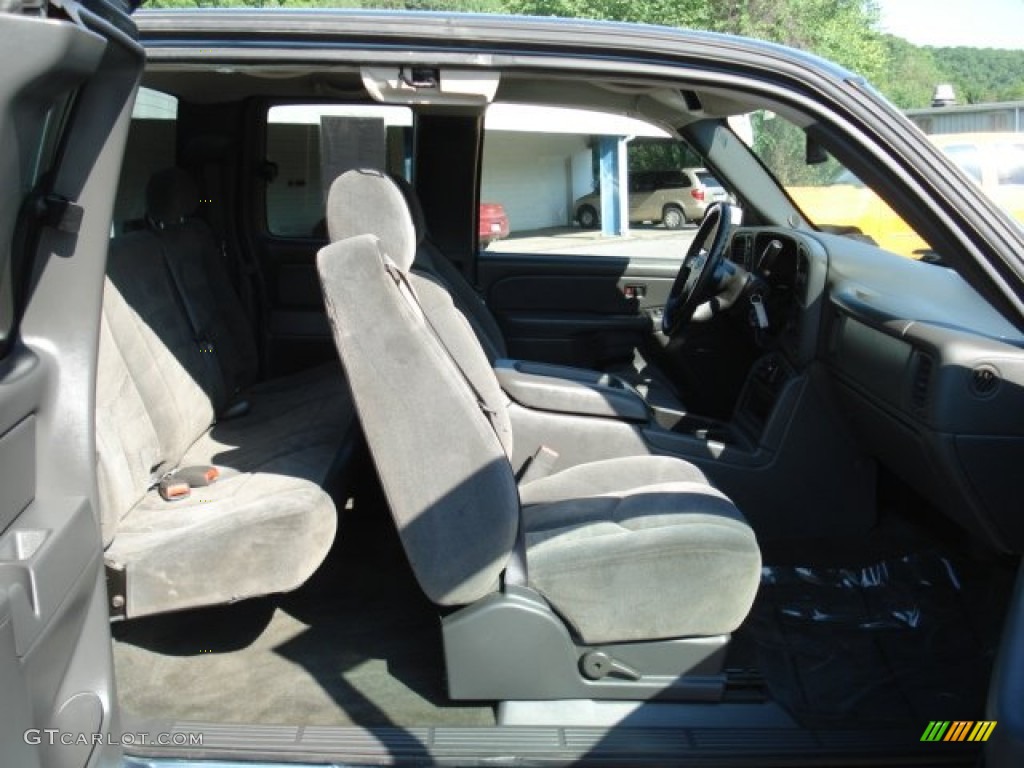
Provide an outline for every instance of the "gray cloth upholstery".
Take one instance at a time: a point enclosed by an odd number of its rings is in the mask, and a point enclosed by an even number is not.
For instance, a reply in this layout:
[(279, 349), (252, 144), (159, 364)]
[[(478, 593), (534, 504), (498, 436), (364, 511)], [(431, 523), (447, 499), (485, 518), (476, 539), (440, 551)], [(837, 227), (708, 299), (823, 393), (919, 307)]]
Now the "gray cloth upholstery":
[(168, 168), (155, 173), (147, 183), (146, 194), (147, 217), (158, 227), (163, 227), (180, 222), (193, 215), (199, 205), (199, 190), (191, 176), (182, 169)]
[[(208, 487), (195, 489), (188, 499), (167, 503), (153, 490), (119, 523), (116, 537), (105, 553), (107, 561), (126, 567), (126, 614), (130, 617), (234, 601), (263, 594), (289, 591), (301, 585), (323, 561), (335, 537), (336, 515), (331, 498), (314, 483), (285, 474), (276, 474), (269, 466), (259, 473), (230, 474)], [(283, 472), (290, 473), (291, 467), (282, 467)]]
[[(737, 628), (749, 609), (760, 577), (760, 553), (753, 533), (736, 507), (691, 464), (667, 457), (631, 457), (577, 466), (517, 489), (506, 452), (512, 448), (511, 435), (502, 435), (502, 396), (483, 349), (444, 286), (431, 276), (409, 275), (414, 243), (394, 259), (395, 238), (381, 239), (375, 232), (407, 231), (413, 221), (396, 184), (381, 173), (349, 171), (332, 184), (327, 211), (339, 211), (343, 200), (375, 200), (377, 207), (360, 225), (364, 233), (333, 243), (318, 252), (317, 263), (332, 328), (364, 430), (406, 553), (422, 588), (437, 603), (454, 605), (472, 602), (497, 589), (520, 523), (525, 534), (530, 582), (565, 619), (582, 643), (605, 643), (727, 633)], [(329, 224), (332, 233), (352, 233), (354, 222), (348, 215), (341, 224)]]
[(673, 636), (707, 636), (733, 632), (746, 617), (755, 596), (762, 568), (759, 550), (754, 534), (732, 502), (709, 484), (694, 466), (665, 457), (639, 457), (601, 461), (575, 467), (521, 488), (530, 582), (573, 628), (578, 637), (589, 643), (621, 642)]
[[(430, 240), (421, 204), (415, 190), (409, 182), (397, 175), (393, 179), (405, 198), (415, 230), (418, 244), (413, 269), (417, 272), (431, 276), (448, 289), (456, 306), (466, 317), (491, 362), (509, 357), (507, 344), (498, 322), (480, 295), (455, 266)], [(668, 376), (636, 350), (632, 360), (607, 366), (605, 371), (620, 377), (636, 389), (650, 405), (681, 411), (686, 411)]]
[[(344, 378), (336, 364), (257, 384), (255, 346), (239, 303), (221, 270), (211, 233), (188, 218), (198, 197), (185, 175), (169, 172), (157, 175), (150, 187), (151, 220), (161, 224), (114, 239), (110, 244), (102, 313), (96, 388), (97, 473), (106, 565), (125, 572), (127, 617), (219, 603), (293, 589), (309, 577), (324, 558), (335, 536), (336, 518), (333, 502), (323, 488), (337, 471), (355, 416)], [(152, 487), (166, 473), (192, 465), (215, 465), (222, 476), (210, 487), (193, 489), (189, 499), (164, 501)], [(251, 403), (247, 414), (222, 422), (216, 417), (238, 395)], [(197, 319), (204, 339), (197, 338)]]
[[(416, 252), (416, 233), (409, 215), (397, 219), (387, 216), (387, 212), (394, 208), (396, 195), (401, 199), (400, 194), (393, 184), (387, 185), (374, 182), (389, 177), (381, 171), (373, 169), (358, 169), (346, 173), (332, 184), (327, 203), (327, 223), (329, 236), (333, 242), (364, 234), (368, 222), (373, 222), (374, 234), (379, 238), (381, 252), (404, 272), (409, 272)], [(366, 183), (353, 183), (349, 174), (355, 174), (365, 178)], [(338, 183), (343, 177), (347, 181)]]
[[(317, 262), (331, 324), (370, 451), (409, 561), (424, 592), (436, 603), (453, 606), (472, 602), (495, 590), (515, 538), (518, 525), (518, 498), (513, 474), (502, 447), (474, 395), (431, 332), (422, 313), (385, 266), (387, 259), (379, 239), (369, 234), (329, 245), (319, 252)], [(330, 196), (343, 183), (347, 175), (334, 182)]]
[(490, 361), (508, 357), (508, 351), (503, 334), (496, 320), (478, 293), (449, 259), (443, 255), (430, 239), (421, 203), (412, 185), (405, 179), (397, 175), (392, 177), (406, 201), (415, 230), (417, 247), (413, 270), (418, 273), (432, 277), (448, 290), (457, 308), (466, 317)]
[(662, 456), (629, 456), (593, 462), (565, 469), (554, 474), (525, 484), (520, 487), (521, 502), (524, 506), (553, 503), (582, 495), (586, 496), (616, 493), (628, 488), (676, 482), (692, 482), (709, 484), (703, 472), (695, 465), (672, 457)]

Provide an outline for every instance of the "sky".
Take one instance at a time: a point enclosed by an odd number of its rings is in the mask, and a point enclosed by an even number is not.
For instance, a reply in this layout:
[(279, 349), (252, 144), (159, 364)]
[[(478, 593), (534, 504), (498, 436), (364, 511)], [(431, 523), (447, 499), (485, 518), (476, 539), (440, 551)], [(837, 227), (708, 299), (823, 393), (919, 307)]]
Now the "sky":
[(918, 45), (979, 47), (1024, 49), (1024, 0), (876, 0), (881, 12), (881, 26), (883, 30)]

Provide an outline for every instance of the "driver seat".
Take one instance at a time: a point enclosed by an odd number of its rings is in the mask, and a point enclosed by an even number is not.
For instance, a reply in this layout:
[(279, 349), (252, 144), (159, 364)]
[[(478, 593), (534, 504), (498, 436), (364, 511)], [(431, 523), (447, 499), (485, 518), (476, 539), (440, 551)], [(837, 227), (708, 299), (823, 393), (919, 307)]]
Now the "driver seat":
[[(431, 277), (448, 291), (456, 307), (466, 318), (492, 365), (496, 360), (509, 357), (507, 344), (498, 321), (480, 295), (459, 270), (430, 239), (422, 206), (414, 187), (402, 176), (392, 175), (392, 179), (401, 191), (409, 210), (415, 232), (416, 252), (413, 271)], [(668, 376), (659, 368), (645, 358), (641, 350), (635, 349), (632, 361), (617, 362), (604, 368), (603, 372), (617, 376), (636, 389), (650, 405), (674, 411), (685, 412), (686, 408)]]

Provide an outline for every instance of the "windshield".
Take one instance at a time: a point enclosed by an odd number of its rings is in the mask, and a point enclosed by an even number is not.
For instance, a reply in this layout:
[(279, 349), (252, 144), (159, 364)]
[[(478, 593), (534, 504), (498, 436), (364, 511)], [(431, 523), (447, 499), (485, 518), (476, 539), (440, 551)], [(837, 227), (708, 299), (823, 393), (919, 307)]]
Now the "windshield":
[[(753, 150), (779, 181), (810, 223), (821, 230), (861, 237), (901, 256), (921, 259), (932, 251), (931, 246), (882, 199), (850, 170), (832, 156), (809, 144), (804, 130), (775, 113), (764, 111), (751, 115)], [(991, 199), (1019, 221), (1024, 222), (1024, 185), (1011, 180), (1024, 178), (1024, 141), (1015, 135), (989, 134), (937, 135), (928, 137), (973, 180)]]

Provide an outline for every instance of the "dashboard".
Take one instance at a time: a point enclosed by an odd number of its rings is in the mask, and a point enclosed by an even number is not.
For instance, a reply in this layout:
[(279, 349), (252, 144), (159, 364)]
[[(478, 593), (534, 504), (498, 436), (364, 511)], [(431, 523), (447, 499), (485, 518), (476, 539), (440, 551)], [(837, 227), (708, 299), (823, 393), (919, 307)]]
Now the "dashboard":
[(749, 324), (756, 332), (760, 346), (768, 348), (778, 346), (789, 362), (798, 367), (806, 366), (815, 358), (821, 321), (821, 298), (824, 292), (828, 269), (828, 257), (821, 244), (807, 235), (784, 230), (759, 228), (755, 230), (739, 229), (732, 237), (727, 258), (750, 274), (757, 285), (754, 289), (763, 304), (767, 327), (761, 330), (755, 317), (749, 317)]
[(1024, 493), (1017, 479), (1024, 466), (1024, 336), (950, 269), (903, 258), (839, 235), (759, 228), (736, 230), (727, 258), (763, 282), (775, 347), (797, 373), (811, 365), (824, 368), (839, 410), (865, 452), (896, 474), (948, 516), (999, 551), (1024, 552)]

